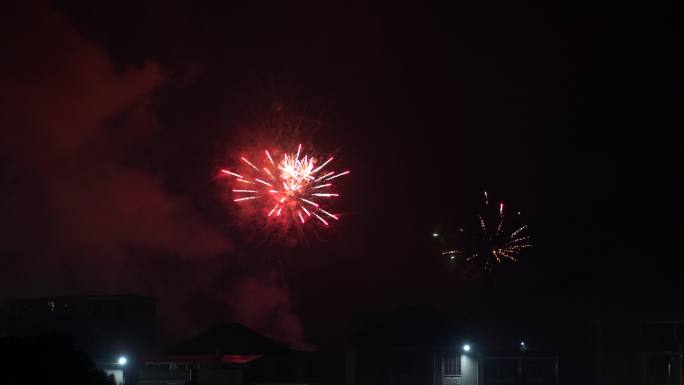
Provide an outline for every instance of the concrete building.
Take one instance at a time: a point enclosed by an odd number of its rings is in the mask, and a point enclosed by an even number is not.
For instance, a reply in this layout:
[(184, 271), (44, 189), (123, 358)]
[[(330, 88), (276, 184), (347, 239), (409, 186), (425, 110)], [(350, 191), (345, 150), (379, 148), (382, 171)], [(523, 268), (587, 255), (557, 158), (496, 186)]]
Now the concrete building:
[[(414, 308), (401, 310), (375, 325), (359, 332), (354, 338), (347, 351), (346, 370), (346, 385), (496, 385), (500, 384), (531, 385), (557, 385), (559, 381), (559, 360), (557, 355), (539, 351), (518, 340), (514, 343), (504, 342), (475, 329), (497, 329), (480, 323), (476, 326), (456, 323), (429, 309)], [(510, 331), (504, 331), (503, 335), (509, 335)]]
[[(551, 336), (562, 334), (558, 330), (574, 330), (545, 321), (529, 326), (529, 315), (521, 321), (496, 319), (474, 321), (470, 323), (456, 322), (429, 308), (408, 308), (399, 311), (355, 334), (344, 353), (295, 351), (237, 323), (221, 323), (160, 354), (155, 349), (156, 298), (123, 295), (119, 296), (87, 296), (51, 297), (6, 301), (1, 313), (6, 333), (11, 336), (30, 336), (53, 332), (69, 336), (120, 384), (161, 385), (271, 385), (284, 384), (359, 385), (559, 385), (559, 358), (548, 349), (559, 344), (551, 341)], [(657, 350), (642, 350), (641, 361), (637, 360), (644, 369), (637, 377), (651, 380), (639, 384), (664, 385), (681, 384), (672, 380), (681, 378), (681, 349), (680, 344), (678, 348), (660, 346)], [(621, 356), (613, 351), (620, 348), (610, 344), (601, 345), (603, 363)], [(663, 368), (663, 357), (667, 358), (668, 377), (649, 368)], [(616, 377), (614, 369), (605, 369), (604, 379)], [(529, 337), (528, 345), (519, 339), (521, 333)], [(602, 385), (629, 384), (624, 382), (603, 382)], [(606, 326), (600, 323), (602, 336)]]
[(148, 354), (156, 347), (156, 314), (157, 298), (133, 295), (80, 295), (78, 296), (60, 296), (7, 300), (0, 305), (3, 309), (5, 322), (4, 331), (8, 337), (27, 337), (54, 334), (64, 335), (69, 338), (76, 347), (86, 352), (93, 360), (97, 366), (113, 376), (118, 383), (135, 383), (135, 370), (130, 370), (137, 357)]
[(510, 384), (523, 385), (527, 384), (546, 385), (555, 385), (559, 384), (559, 362), (558, 357), (550, 355), (542, 355), (533, 352), (529, 354), (519, 353), (504, 355), (491, 355), (479, 357), (479, 361), (481, 366), (480, 377), (480, 384)]
[(631, 315), (620, 314), (607, 317), (595, 321), (597, 382), (600, 385), (679, 385), (684, 384), (684, 380), (682, 375), (684, 334), (684, 318), (677, 314), (667, 314)]
[(462, 335), (457, 332), (457, 328), (437, 313), (428, 309), (417, 308), (401, 310), (377, 324), (363, 330), (356, 334), (347, 350), (346, 371), (346, 381), (348, 385), (401, 385), (405, 384), (460, 385), (477, 385), (480, 371), (477, 346), (472, 344)]

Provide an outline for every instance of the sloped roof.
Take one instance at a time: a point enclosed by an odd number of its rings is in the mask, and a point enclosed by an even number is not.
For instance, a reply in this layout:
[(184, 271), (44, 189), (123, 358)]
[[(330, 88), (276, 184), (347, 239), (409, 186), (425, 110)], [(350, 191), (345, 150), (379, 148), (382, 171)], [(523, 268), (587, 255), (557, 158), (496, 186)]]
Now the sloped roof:
[(289, 348), (255, 332), (252, 330), (238, 323), (221, 323), (184, 342), (177, 345), (166, 352), (167, 355), (259, 355), (280, 353), (289, 351)]

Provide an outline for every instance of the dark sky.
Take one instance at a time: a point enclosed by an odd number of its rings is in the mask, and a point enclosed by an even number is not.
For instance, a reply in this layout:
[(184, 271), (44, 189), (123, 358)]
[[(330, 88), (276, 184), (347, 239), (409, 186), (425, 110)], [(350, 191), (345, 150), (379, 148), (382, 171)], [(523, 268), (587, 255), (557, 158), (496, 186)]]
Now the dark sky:
[[(402, 305), (429, 305), (455, 315), (504, 314), (521, 308), (550, 313), (591, 314), (599, 310), (657, 309), (681, 294), (680, 201), (677, 130), (682, 126), (676, 103), (681, 97), (675, 12), (665, 5), (594, 2), (465, 2), (397, 4), (334, 5), (321, 2), (254, 2), (193, 5), (189, 2), (59, 2), (3, 5), (0, 116), (0, 209), (0, 297), (87, 293), (140, 293), (161, 297), (161, 315), (169, 340), (188, 335), (220, 320), (235, 319), (274, 337), (300, 346), (337, 347), (360, 325)], [(334, 153), (354, 172), (342, 183), (344, 220), (324, 235), (294, 248), (261, 241), (238, 222), (215, 175), (248, 135), (263, 135), (264, 122), (299, 120), (317, 129), (311, 140), (320, 148)], [(442, 259), (430, 234), (436, 229), (446, 232), (475, 217), (483, 190), (525, 214), (536, 246), (519, 263), (486, 275), (467, 275)]]

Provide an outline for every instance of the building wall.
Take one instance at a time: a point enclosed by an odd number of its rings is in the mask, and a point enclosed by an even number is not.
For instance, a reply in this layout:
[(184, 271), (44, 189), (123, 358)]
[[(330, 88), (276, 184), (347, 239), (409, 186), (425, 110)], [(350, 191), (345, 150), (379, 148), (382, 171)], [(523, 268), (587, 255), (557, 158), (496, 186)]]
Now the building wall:
[(140, 372), (138, 383), (140, 385), (184, 385), (193, 380), (202, 385), (241, 385), (245, 384), (242, 366), (238, 365), (217, 363), (198, 364), (184, 363), (173, 364), (153, 363), (147, 363)]
[(243, 385), (243, 374), (241, 368), (232, 366), (229, 367), (222, 365), (205, 366), (198, 371), (198, 378), (199, 384), (206, 385)]
[(684, 382), (681, 374), (682, 360), (682, 346), (684, 342), (684, 322), (676, 321), (601, 321), (596, 323), (596, 357), (598, 380), (598, 385), (678, 385)]
[(480, 359), (479, 382), (482, 385), (510, 384), (523, 385), (556, 385), (559, 383), (558, 372), (558, 361), (556, 357), (544, 356), (501, 356), (499, 357), (484, 357)]
[(150, 351), (156, 343), (156, 298), (127, 295), (112, 295), (110, 296), (72, 296), (9, 300), (5, 305), (12, 317), (8, 331), (9, 336), (31, 336), (54, 332), (69, 336), (75, 345), (84, 350), (95, 360), (113, 360), (120, 354), (125, 354), (130, 357)]
[(124, 383), (124, 371), (121, 369), (105, 369), (105, 373), (108, 375), (113, 377), (115, 385), (123, 385)]
[(192, 364), (184, 364), (176, 365), (165, 363), (148, 363), (142, 365), (139, 374), (138, 385), (154, 385), (185, 384), (192, 378), (191, 368)]
[(348, 385), (410, 385), (416, 384), (433, 385), (478, 385), (479, 377), (479, 364), (477, 356), (456, 353), (456, 358), (460, 364), (460, 372), (456, 375), (446, 375), (445, 370), (445, 357), (453, 357), (454, 351), (444, 351), (437, 349), (399, 349), (397, 350), (362, 351), (348, 351), (346, 366), (347, 371), (346, 381)]
[(461, 357), (461, 370), (462, 372), (461, 385), (478, 385), (479, 373), (479, 368), (478, 361), (476, 357), (470, 355), (462, 354)]

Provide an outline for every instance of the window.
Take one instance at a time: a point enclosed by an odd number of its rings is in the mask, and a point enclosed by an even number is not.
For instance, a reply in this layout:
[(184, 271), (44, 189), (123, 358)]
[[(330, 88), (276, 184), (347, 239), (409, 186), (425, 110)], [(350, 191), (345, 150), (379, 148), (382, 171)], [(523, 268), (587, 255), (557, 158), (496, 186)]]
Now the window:
[(679, 373), (679, 359), (676, 355), (666, 354), (654, 354), (645, 356), (644, 368), (645, 370), (645, 384), (680, 384)]
[(461, 376), (461, 358), (459, 354), (449, 354), (443, 358), (443, 362), (444, 374), (446, 376)]

